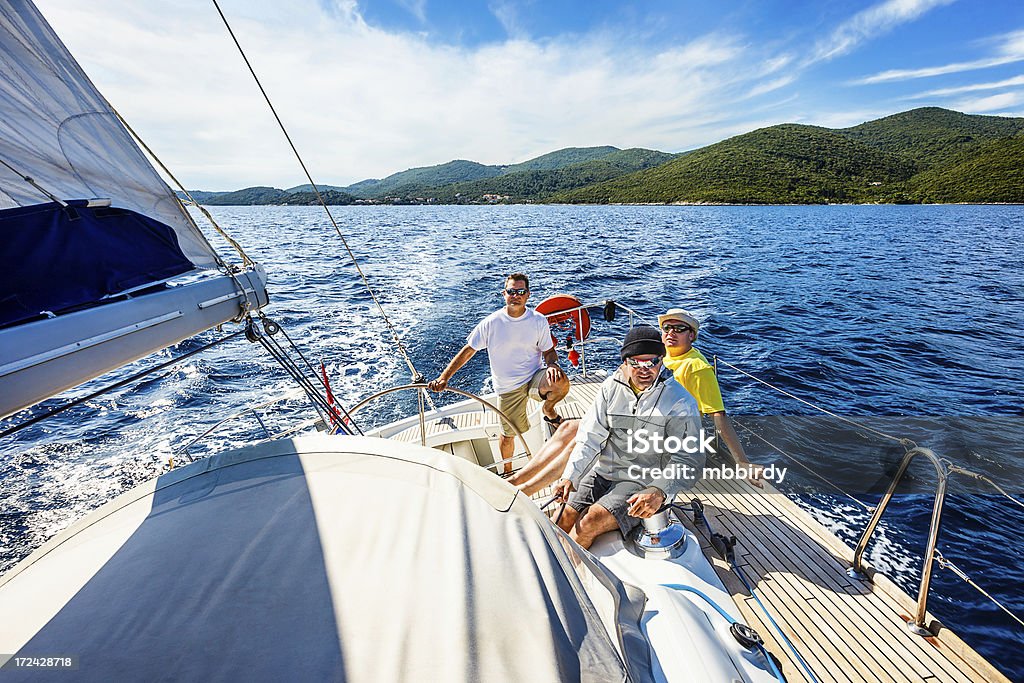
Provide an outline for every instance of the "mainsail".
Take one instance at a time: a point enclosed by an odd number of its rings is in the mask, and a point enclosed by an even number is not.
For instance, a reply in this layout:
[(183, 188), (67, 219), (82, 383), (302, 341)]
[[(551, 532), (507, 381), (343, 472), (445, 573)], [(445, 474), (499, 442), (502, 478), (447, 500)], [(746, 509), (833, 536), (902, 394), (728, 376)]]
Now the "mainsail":
[(257, 266), (169, 288), (164, 283), (183, 274), (222, 265), (214, 251), (183, 206), (37, 9), (27, 0), (0, 0), (0, 264), (0, 417), (157, 350), (266, 305), (265, 274)]
[[(0, 6), (0, 150), (0, 209), (32, 206), (59, 200), (110, 199), (113, 206), (156, 220), (169, 227), (184, 258), (195, 267), (204, 268), (216, 265), (214, 250), (123, 126), (118, 117), (34, 6), (27, 2), (3, 2)], [(4, 239), (0, 244), (5, 266), (25, 260), (25, 252), (8, 253), (12, 240)], [(19, 230), (17, 221), (6, 220), (4, 232)], [(53, 241), (39, 247), (53, 252)]]

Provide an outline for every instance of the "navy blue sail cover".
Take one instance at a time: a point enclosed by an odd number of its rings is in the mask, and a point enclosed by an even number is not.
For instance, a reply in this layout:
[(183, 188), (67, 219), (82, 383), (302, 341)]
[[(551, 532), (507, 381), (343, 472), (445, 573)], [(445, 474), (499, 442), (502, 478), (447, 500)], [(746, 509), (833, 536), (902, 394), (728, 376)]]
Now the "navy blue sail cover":
[(195, 265), (184, 256), (173, 230), (165, 224), (130, 210), (110, 207), (88, 207), (86, 200), (68, 202), (68, 207), (50, 203), (0, 210), (0, 328), (36, 318), (44, 312), (60, 313), (100, 303), (103, 298), (167, 279), (195, 269)]

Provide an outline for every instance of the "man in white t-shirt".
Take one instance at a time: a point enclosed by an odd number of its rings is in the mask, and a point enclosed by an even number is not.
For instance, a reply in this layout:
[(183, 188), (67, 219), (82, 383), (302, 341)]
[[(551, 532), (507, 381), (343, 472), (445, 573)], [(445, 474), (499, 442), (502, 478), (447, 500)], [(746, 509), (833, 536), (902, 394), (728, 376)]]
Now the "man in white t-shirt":
[(545, 421), (556, 427), (562, 420), (554, 406), (569, 393), (569, 380), (558, 365), (558, 357), (546, 317), (525, 306), (530, 294), (528, 276), (516, 272), (506, 279), (503, 293), (506, 306), (489, 315), (476, 325), (467, 339), (467, 343), (451, 361), (440, 375), (428, 385), (431, 390), (442, 391), (452, 376), (480, 350), (487, 349), (494, 389), (498, 396), (498, 407), (513, 424), (502, 420), (502, 435), (500, 439), (500, 450), (506, 475), (512, 471), (511, 461), (514, 451), (515, 428), (524, 433), (528, 429), (527, 402), (530, 398), (541, 402)]

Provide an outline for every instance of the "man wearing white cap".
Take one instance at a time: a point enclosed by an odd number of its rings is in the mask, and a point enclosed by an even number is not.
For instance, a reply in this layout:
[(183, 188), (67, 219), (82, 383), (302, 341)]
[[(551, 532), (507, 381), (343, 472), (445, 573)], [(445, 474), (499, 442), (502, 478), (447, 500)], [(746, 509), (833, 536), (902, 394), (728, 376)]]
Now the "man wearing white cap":
[(737, 465), (753, 466), (755, 478), (749, 481), (756, 486), (762, 487), (757, 478), (761, 469), (750, 464), (739, 439), (726, 412), (714, 368), (697, 348), (692, 346), (698, 335), (699, 325), (697, 319), (683, 309), (674, 308), (658, 316), (658, 322), (667, 351), (664, 361), (665, 366), (672, 371), (677, 381), (685, 387), (696, 399), (701, 413), (712, 416), (717, 430), (728, 447)]

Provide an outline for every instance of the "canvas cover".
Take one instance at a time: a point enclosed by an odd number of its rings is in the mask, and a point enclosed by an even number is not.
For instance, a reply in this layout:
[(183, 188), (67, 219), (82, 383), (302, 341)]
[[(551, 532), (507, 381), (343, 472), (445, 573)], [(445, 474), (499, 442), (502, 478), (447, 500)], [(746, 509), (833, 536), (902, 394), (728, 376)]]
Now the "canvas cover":
[[(62, 653), (76, 657), (76, 680), (170, 680), (525, 681), (646, 681), (651, 676), (649, 652), (638, 627), (644, 596), (616, 579), (551, 525), (534, 504), (493, 474), (438, 451), (377, 438), (315, 436), (274, 442), (220, 455), (172, 472), (117, 499), (58, 536), (0, 580), (0, 651), (25, 656)], [(4, 671), (5, 679), (20, 680), (18, 671)]]
[(164, 224), (132, 211), (109, 207), (87, 207), (84, 201), (72, 201), (66, 207), (53, 203), (0, 210), (0, 263), (7, 264), (0, 271), (0, 327), (16, 324), (47, 314), (59, 314), (100, 301), (107, 297), (149, 285), (195, 269), (181, 251), (174, 232)]
[(51, 200), (21, 176), (30, 176), (37, 184), (60, 200), (108, 198), (115, 207), (133, 210), (173, 228), (183, 254), (198, 267), (211, 267), (216, 264), (212, 248), (66, 48), (30, 1), (0, 0), (0, 162), (0, 209), (45, 203)]

